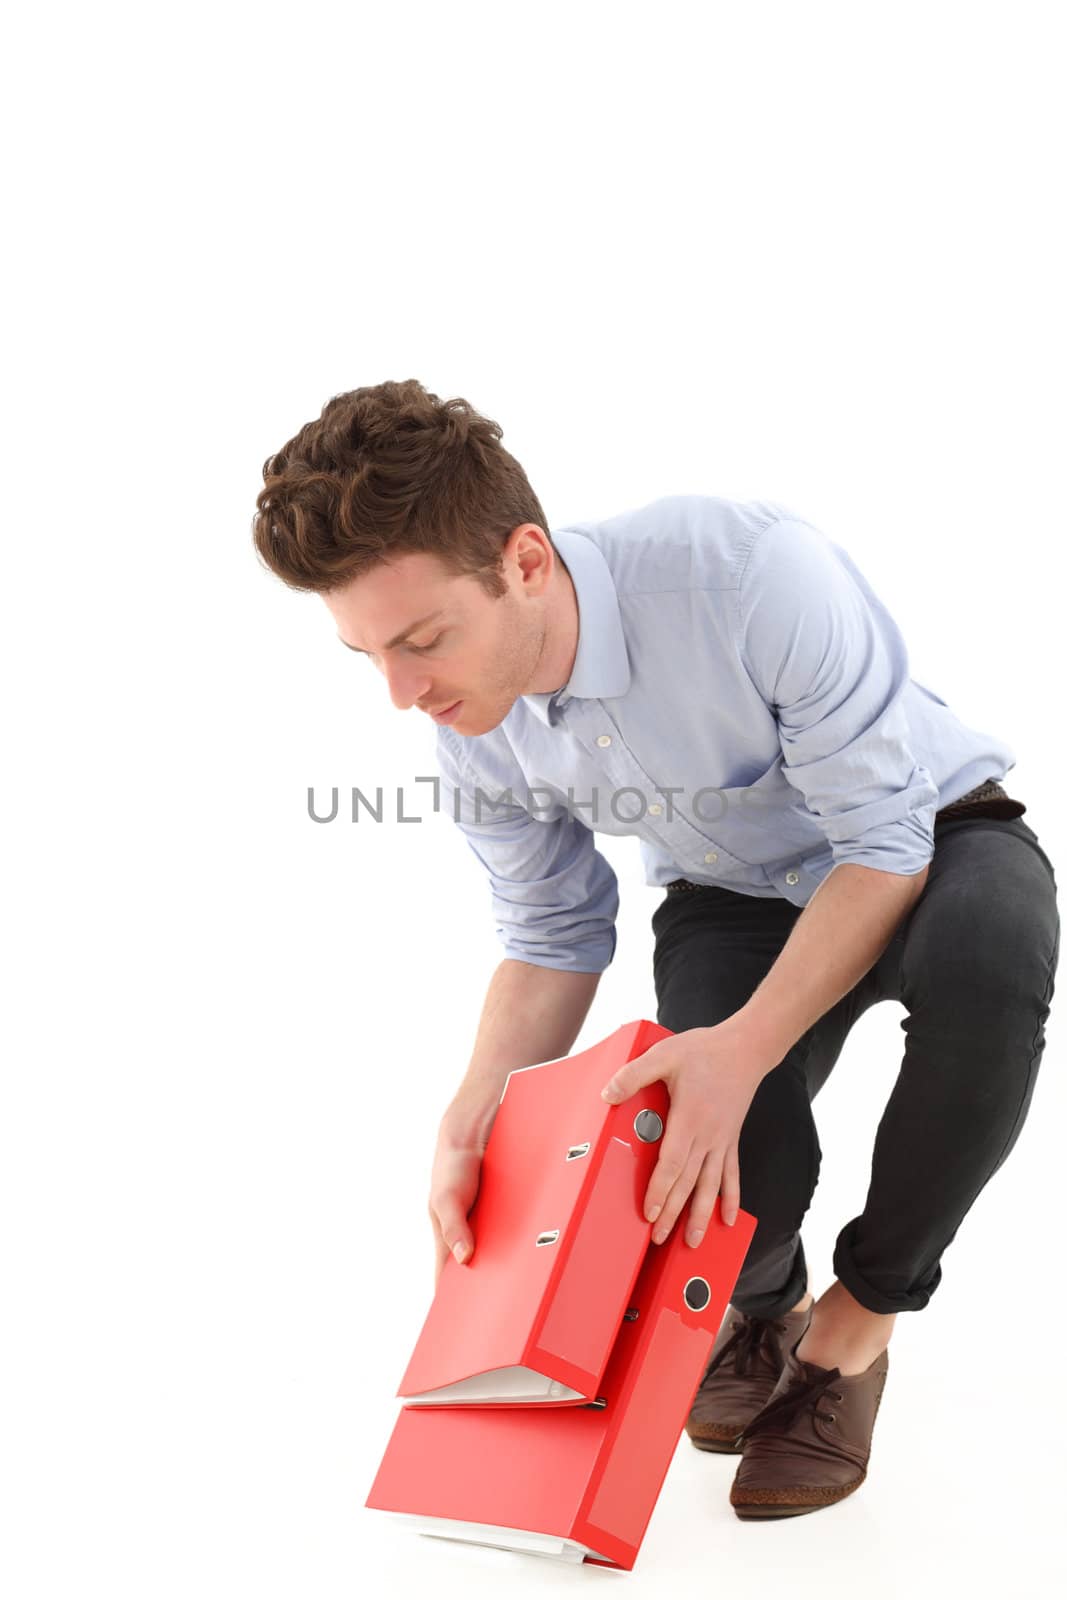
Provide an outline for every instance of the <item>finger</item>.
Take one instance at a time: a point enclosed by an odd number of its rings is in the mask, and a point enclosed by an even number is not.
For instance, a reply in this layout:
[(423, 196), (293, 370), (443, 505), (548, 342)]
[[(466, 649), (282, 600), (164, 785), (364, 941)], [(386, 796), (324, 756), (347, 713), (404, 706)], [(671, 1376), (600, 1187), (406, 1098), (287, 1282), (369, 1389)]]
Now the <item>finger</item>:
[(692, 1246), (698, 1245), (704, 1236), (720, 1190), (722, 1159), (719, 1152), (713, 1151), (707, 1154), (691, 1199), (686, 1228), (686, 1242)]
[(631, 1097), (639, 1089), (663, 1078), (663, 1068), (656, 1065), (662, 1041), (650, 1047), (638, 1057), (620, 1067), (601, 1092), (603, 1098), (611, 1103), (619, 1103)]
[(736, 1143), (727, 1152), (724, 1161), (720, 1191), (721, 1197), (720, 1213), (725, 1224), (731, 1226), (735, 1223), (740, 1206), (740, 1184), (738, 1147)]
[(684, 1171), (692, 1151), (692, 1139), (672, 1134), (668, 1121), (657, 1163), (649, 1183), (644, 1202), (644, 1213), (647, 1220), (654, 1223), (660, 1215), (671, 1191)]
[(660, 1244), (666, 1240), (677, 1218), (681, 1213), (699, 1176), (705, 1152), (694, 1147), (683, 1170), (664, 1201), (663, 1209), (653, 1229), (652, 1238), (655, 1243)]
[(439, 1231), (445, 1247), (461, 1263), (470, 1258), (474, 1249), (474, 1237), (463, 1210), (450, 1193), (446, 1193), (439, 1202), (436, 1214)]

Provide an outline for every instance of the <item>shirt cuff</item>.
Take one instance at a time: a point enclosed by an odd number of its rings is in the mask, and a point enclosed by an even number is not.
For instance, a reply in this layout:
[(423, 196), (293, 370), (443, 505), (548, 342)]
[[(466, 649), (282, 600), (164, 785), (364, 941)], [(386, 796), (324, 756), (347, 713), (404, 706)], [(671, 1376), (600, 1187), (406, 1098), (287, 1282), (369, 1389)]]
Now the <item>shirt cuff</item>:
[(617, 941), (616, 929), (612, 927), (608, 932), (564, 945), (550, 942), (516, 938), (513, 933), (503, 934), (498, 929), (503, 945), (505, 957), (556, 970), (593, 974), (601, 973), (610, 965), (615, 953)]

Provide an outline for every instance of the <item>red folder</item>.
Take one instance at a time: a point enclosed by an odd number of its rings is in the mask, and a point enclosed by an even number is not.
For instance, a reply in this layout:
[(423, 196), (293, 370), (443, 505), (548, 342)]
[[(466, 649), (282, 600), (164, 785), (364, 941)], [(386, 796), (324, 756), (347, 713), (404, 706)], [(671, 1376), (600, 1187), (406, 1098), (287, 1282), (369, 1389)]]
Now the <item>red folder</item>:
[(650, 1244), (602, 1378), (597, 1403), (583, 1406), (402, 1406), (366, 1506), (396, 1514), (423, 1533), (569, 1560), (632, 1569), (755, 1229), (756, 1219), (743, 1210), (730, 1228), (723, 1224), (717, 1200), (706, 1235), (697, 1248), (684, 1243), (684, 1212), (662, 1247)]
[(600, 1089), (621, 1065), (670, 1033), (642, 1020), (579, 1055), (510, 1074), (485, 1153), (478, 1197), (470, 1216), (476, 1251), (466, 1267), (449, 1260), (398, 1393), (406, 1397), (366, 1504), (415, 1524), (423, 1533), (631, 1569), (757, 1224), (744, 1210), (726, 1228), (717, 1202), (705, 1237), (695, 1249), (684, 1242), (685, 1209), (662, 1246), (652, 1245), (642, 1206), (669, 1108), (666, 1086), (659, 1080), (615, 1108), (600, 1100)]
[(671, 1033), (653, 1022), (641, 1021), (624, 1025), (604, 1041), (574, 1056), (513, 1071), (506, 1081), (482, 1163), (478, 1194), (469, 1216), (476, 1247), (468, 1265), (446, 1260), (434, 1299), (396, 1394), (410, 1403), (577, 1405), (594, 1398), (649, 1242), (650, 1226), (643, 1215), (643, 1201), (656, 1163), (669, 1106), (667, 1087), (659, 1080), (616, 1107), (602, 1100), (599, 1092), (620, 1067)]

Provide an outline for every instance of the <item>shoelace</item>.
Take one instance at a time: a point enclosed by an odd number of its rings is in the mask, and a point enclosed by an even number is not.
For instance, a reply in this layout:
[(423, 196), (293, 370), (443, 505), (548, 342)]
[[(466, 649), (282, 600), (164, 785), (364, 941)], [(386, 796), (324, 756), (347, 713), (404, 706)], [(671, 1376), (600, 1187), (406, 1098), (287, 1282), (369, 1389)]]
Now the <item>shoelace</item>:
[(744, 1319), (734, 1331), (713, 1358), (701, 1382), (701, 1388), (729, 1355), (733, 1354), (735, 1372), (740, 1376), (750, 1376), (754, 1370), (760, 1350), (765, 1345), (775, 1367), (781, 1370), (781, 1363), (777, 1348), (768, 1337), (772, 1330), (786, 1331), (786, 1323), (779, 1320), (752, 1317)]
[(839, 1369), (834, 1368), (816, 1377), (795, 1376), (785, 1392), (767, 1403), (738, 1436), (739, 1443), (762, 1431), (788, 1426), (801, 1411), (810, 1406), (816, 1416), (825, 1421), (834, 1421), (832, 1413), (817, 1410), (818, 1401), (841, 1376)]

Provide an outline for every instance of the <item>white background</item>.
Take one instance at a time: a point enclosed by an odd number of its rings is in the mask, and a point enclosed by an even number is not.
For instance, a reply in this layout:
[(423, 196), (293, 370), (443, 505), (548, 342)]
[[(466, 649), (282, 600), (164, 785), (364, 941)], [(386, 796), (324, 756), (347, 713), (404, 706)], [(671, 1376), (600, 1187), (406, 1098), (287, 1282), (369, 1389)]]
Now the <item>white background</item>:
[[(394, 710), (374, 669), (341, 648), (321, 600), (291, 593), (255, 563), (248, 531), (263, 460), (340, 390), (410, 376), (497, 419), (556, 527), (683, 491), (783, 500), (847, 548), (904, 628), (916, 677), (1018, 754), (1008, 782), (1055, 865), (1061, 860), (1064, 357), (1063, 58), (1051, 4), (404, 5), (26, 7), (8, 30), (3, 93), (8, 200), (3, 487), (8, 1028), (1, 1126), (3, 1574), (10, 1597), (315, 1597), (566, 1593), (623, 1579), (420, 1539), (363, 1506), (396, 1412), (395, 1389), (432, 1294), (428, 1173), (439, 1116), (461, 1077), (498, 949), (478, 868), (450, 821), (316, 826), (306, 813), (307, 786), (401, 786), (432, 770), (432, 724)], [(679, 1445), (628, 1593), (845, 1594), (1045, 1593), (1062, 1574), (1064, 1033), (1054, 1004), (1033, 1110), (1014, 1153), (965, 1220), (929, 1308), (898, 1320), (867, 1484), (844, 1505), (790, 1522), (739, 1524), (726, 1500), (735, 1464)], [(901, 1007), (887, 1003), (858, 1023), (816, 1110), (826, 1159), (805, 1235), (816, 1292), (827, 1286), (836, 1231), (863, 1206), (872, 1136), (902, 1055)], [(604, 840), (623, 892), (618, 948), (578, 1047), (654, 1010), (649, 920), (659, 894), (644, 885), (635, 841)]]

